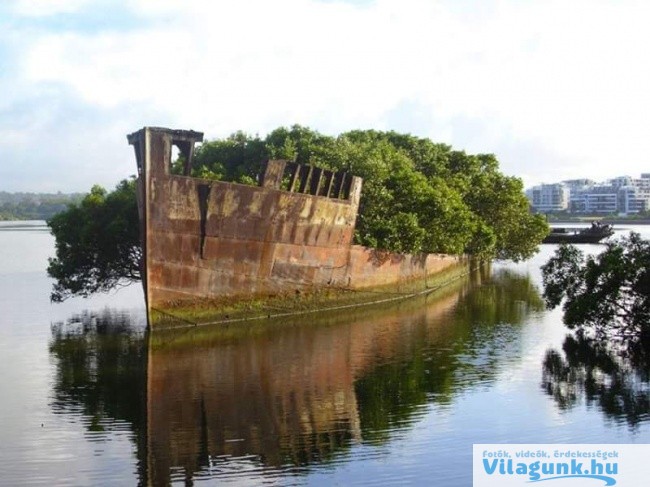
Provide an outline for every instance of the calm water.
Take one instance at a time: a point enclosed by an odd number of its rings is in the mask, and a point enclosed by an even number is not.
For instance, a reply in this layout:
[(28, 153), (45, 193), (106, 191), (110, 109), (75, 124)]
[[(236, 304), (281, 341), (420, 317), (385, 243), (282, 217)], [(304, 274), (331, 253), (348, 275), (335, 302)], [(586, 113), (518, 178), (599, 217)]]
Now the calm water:
[[(522, 264), (496, 265), (436, 295), (379, 309), (365, 309), (339, 316), (308, 316), (285, 322), (145, 334), (142, 290), (137, 286), (87, 300), (75, 299), (56, 306), (48, 301), (52, 283), (45, 274), (47, 258), (53, 254), (53, 239), (41, 224), (0, 224), (0, 485), (160, 485), (205, 481), (212, 484), (267, 485), (434, 484), (438, 486), (471, 485), (472, 443), (650, 443), (650, 391), (647, 372), (624, 365), (604, 372), (589, 361), (589, 354), (562, 348), (566, 334), (559, 311), (545, 311), (540, 296), (540, 267), (555, 247), (546, 245), (536, 257)], [(650, 239), (650, 226), (635, 228)], [(554, 361), (544, 360), (551, 348)]]

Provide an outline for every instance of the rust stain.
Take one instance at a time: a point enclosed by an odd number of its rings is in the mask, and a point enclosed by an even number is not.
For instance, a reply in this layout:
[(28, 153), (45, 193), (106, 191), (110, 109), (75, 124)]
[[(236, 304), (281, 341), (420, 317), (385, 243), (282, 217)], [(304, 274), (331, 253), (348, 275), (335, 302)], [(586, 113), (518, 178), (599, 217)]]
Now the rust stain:
[(352, 244), (362, 187), (361, 178), (345, 173), (337, 173), (281, 160), (268, 160), (258, 187), (189, 177), (190, 165), (186, 164), (182, 175), (171, 174), (171, 146), (177, 146), (187, 161), (192, 160), (195, 143), (203, 140), (203, 134), (196, 131), (146, 127), (128, 136), (128, 142), (134, 146), (139, 173), (138, 198), (144, 254), (144, 286), (148, 309), (164, 309), (172, 303), (190, 302), (199, 297), (230, 297), (243, 300), (263, 294), (333, 286), (359, 289), (424, 277), (457, 264), (460, 259), (450, 256), (422, 256), (382, 253)]

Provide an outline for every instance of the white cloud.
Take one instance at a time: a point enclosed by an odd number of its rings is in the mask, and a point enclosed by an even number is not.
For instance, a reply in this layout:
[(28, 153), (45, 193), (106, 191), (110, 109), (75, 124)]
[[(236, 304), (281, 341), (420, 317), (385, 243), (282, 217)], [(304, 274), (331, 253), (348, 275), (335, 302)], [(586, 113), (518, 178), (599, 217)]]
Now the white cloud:
[(93, 0), (13, 0), (14, 11), (19, 15), (34, 17), (43, 17), (62, 13), (67, 14), (75, 12), (92, 3)]
[[(650, 42), (650, 32), (645, 27), (650, 5), (640, 1), (610, 2), (595, 0), (518, 2), (498, 1), (484, 3), (480, 13), (472, 12), (472, 2), (405, 0), (399, 2), (384, 0), (358, 5), (310, 0), (251, 0), (238, 2), (125, 0), (124, 13), (136, 17), (143, 27), (118, 32), (49, 31), (26, 41), (22, 68), (23, 82), (37, 90), (44, 85), (64, 86), (95, 110), (115, 113), (137, 104), (162, 117), (152, 121), (133, 112), (123, 117), (127, 132), (143, 125), (160, 124), (206, 131), (208, 136), (221, 136), (238, 129), (263, 133), (279, 125), (301, 123), (332, 133), (352, 128), (405, 129), (474, 152), (496, 152), (506, 173), (524, 175), (529, 184), (565, 171), (566, 177), (589, 176), (597, 178), (647, 171), (650, 70), (646, 67), (644, 49)], [(54, 2), (53, 10), (70, 11), (83, 6), (82, 0)], [(41, 2), (22, 0), (22, 7)], [(527, 155), (522, 148), (538, 151)]]
[[(334, 110), (341, 125), (371, 124), (403, 100), (422, 97), (437, 89), (436, 78), (462, 49), (447, 43), (457, 29), (448, 14), (428, 2), (413, 1), (406, 3), (383, 2), (374, 6), (359, 8), (348, 5), (288, 0), (283, 2), (238, 2), (234, 3), (192, 2), (192, 9), (183, 7), (172, 13), (171, 1), (162, 7), (162, 12), (178, 16), (173, 22), (148, 31), (116, 36), (51, 35), (41, 39), (27, 59), (27, 76), (34, 82), (60, 82), (73, 87), (87, 102), (103, 106), (114, 106), (134, 100), (143, 101), (166, 107), (182, 119), (191, 117), (219, 128), (232, 130), (236, 126), (263, 128), (287, 118), (314, 121)], [(158, 2), (140, 2), (140, 15), (162, 16)], [(433, 101), (445, 108), (436, 95)]]

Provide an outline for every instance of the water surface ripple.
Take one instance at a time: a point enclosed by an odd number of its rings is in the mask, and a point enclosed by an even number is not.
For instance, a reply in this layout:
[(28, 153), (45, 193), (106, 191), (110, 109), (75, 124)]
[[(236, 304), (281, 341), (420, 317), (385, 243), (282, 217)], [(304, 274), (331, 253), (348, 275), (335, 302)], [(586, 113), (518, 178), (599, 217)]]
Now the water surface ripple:
[[(46, 276), (47, 257), (53, 255), (53, 240), (41, 222), (0, 224), (0, 411), (0, 485), (182, 485), (196, 481), (240, 485), (421, 485), (454, 486), (471, 484), (471, 455), (473, 443), (650, 443), (650, 391), (648, 374), (622, 362), (614, 371), (586, 361), (590, 351), (568, 341), (559, 310), (545, 311), (540, 295), (540, 268), (555, 248), (546, 245), (535, 258), (520, 264), (498, 263), (434, 295), (390, 305), (327, 315), (297, 317), (283, 321), (146, 333), (142, 293), (138, 285), (87, 300), (73, 299), (57, 306), (48, 301), (52, 282)], [(637, 227), (648, 238), (650, 227)]]

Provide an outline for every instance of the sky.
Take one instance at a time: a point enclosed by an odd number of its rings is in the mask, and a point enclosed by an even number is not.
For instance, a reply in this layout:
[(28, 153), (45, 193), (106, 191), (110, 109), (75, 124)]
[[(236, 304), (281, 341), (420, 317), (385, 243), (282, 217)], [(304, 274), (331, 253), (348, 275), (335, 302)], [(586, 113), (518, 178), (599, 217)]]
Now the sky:
[(641, 0), (70, 0), (4, 0), (0, 2), (0, 191), (64, 192), (87, 191), (96, 183), (112, 189), (118, 181), (135, 173), (135, 158), (125, 136), (147, 125), (203, 131), (207, 140), (226, 136), (239, 130), (263, 136), (278, 126), (303, 125), (332, 136), (351, 129), (395, 130), (433, 139), (469, 153), (494, 153), (504, 174), (520, 177), (526, 186), (584, 177), (600, 180), (650, 171), (650, 2)]

